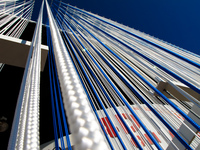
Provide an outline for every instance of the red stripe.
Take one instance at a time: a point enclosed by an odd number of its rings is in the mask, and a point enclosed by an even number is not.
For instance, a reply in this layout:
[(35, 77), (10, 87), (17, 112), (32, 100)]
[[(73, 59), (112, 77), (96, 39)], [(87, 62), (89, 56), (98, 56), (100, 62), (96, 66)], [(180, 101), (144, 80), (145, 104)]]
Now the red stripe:
[(119, 117), (117, 116), (119, 115), (115, 115), (118, 121), (122, 127), (126, 134), (128, 134), (127, 130), (124, 125), (121, 121)]
[(149, 111), (151, 110), (147, 107), (144, 107), (145, 111)]
[(173, 140), (174, 136), (169, 130), (169, 132), (171, 136)]
[(137, 146), (134, 140), (131, 138), (130, 143), (131, 141), (132, 145), (134, 145), (136, 148)]
[(135, 123), (138, 127), (139, 129), (140, 127), (140, 125), (137, 121), (133, 116), (134, 115), (130, 114), (131, 117)]
[(122, 116), (126, 119), (128, 119), (126, 114), (122, 113)]
[(134, 110), (139, 110), (139, 108), (137, 107), (133, 107)]
[(180, 119), (185, 120), (180, 114), (176, 113), (173, 113)]
[(153, 135), (160, 144), (161, 142), (161, 141), (153, 131), (152, 133)]
[[(106, 129), (109, 135), (110, 135), (110, 137), (114, 138), (113, 137), (116, 137), (116, 133), (114, 132), (114, 129), (112, 127), (107, 117), (105, 117), (105, 119), (104, 118), (101, 118), (102, 121), (104, 125), (106, 127)], [(110, 129), (112, 129), (110, 130)], [(106, 119), (106, 120), (105, 120)], [(112, 131), (112, 132), (111, 132)], [(114, 136), (113, 135), (114, 135)]]
[(152, 146), (153, 144), (153, 143), (147, 134), (145, 133), (144, 135), (145, 137)]
[(197, 134), (200, 138), (200, 132), (199, 132)]
[(119, 132), (121, 131), (117, 128), (119, 127), (116, 127), (117, 131)]
[(131, 125), (131, 130), (132, 128), (133, 132), (135, 132), (139, 129), (138, 128), (137, 129), (135, 125), (133, 125), (132, 127)]
[(179, 116), (175, 113), (174, 113), (176, 117), (179, 117), (177, 118), (181, 119), (180, 116)]
[(139, 137), (141, 136), (138, 136), (136, 137), (140, 140), (142, 145), (145, 146), (144, 140), (141, 138)]

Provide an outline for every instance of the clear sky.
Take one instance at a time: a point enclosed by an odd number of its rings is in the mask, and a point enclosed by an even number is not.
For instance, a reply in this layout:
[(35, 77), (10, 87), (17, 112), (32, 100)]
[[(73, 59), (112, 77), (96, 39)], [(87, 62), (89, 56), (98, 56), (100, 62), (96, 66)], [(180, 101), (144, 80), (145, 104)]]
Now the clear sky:
[[(180, 47), (200, 55), (200, 37), (199, 39), (200, 31), (200, 0), (62, 0), (62, 1), (70, 4), (77, 7), (105, 17), (141, 31), (173, 44)], [(33, 20), (36, 20), (37, 12), (40, 7), (41, 0), (36, 0), (33, 16)], [(53, 0), (47, 0), (50, 2)]]

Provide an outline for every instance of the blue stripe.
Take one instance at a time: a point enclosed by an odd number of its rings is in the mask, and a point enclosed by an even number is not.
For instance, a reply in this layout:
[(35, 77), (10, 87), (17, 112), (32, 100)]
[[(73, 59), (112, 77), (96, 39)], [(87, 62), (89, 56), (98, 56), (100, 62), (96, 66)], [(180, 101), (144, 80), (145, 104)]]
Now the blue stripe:
[[(156, 146), (158, 149), (162, 149), (158, 143), (146, 127), (135, 113), (130, 106), (123, 97), (119, 91), (108, 77), (98, 64), (87, 50), (86, 51), (90, 57), (93, 61), (98, 67), (107, 80), (117, 93), (118, 95), (128, 108), (139, 123), (142, 127), (153, 142)], [(126, 123), (121, 115), (116, 108), (114, 104), (107, 94), (102, 86), (101, 85), (102, 90), (103, 90), (105, 95), (107, 95), (107, 97), (109, 100), (109, 101), (115, 110), (125, 126), (128, 130), (134, 140), (137, 141), (135, 137), (131, 131), (129, 127)], [(97, 51), (95, 47), (86, 39), (80, 34), (83, 39), (96, 51)], [(96, 81), (100, 84), (98, 80)], [(117, 70), (118, 74), (120, 73)], [(77, 32), (79, 33), (78, 30)]]
[(185, 57), (178, 54), (163, 47), (144, 38), (137, 35), (131, 32), (120, 27), (109, 22), (97, 17), (82, 10), (74, 7), (70, 5), (66, 4), (62, 2), (61, 3), (63, 4), (74, 9), (86, 14), (99, 20), (106, 23), (119, 29), (138, 38), (148, 43), (165, 51), (166, 52), (167, 52), (185, 61), (192, 65), (197, 66), (195, 67), (200, 68), (200, 64), (197, 63)]
[[(85, 75), (85, 76), (94, 92), (99, 102), (100, 100), (97, 93), (96, 92), (90, 80), (89, 79), (89, 78), (86, 73), (82, 66), (81, 65), (81, 64), (76, 55), (74, 51), (75, 51), (72, 45), (71, 44), (71, 43), (68, 38), (66, 34), (65, 32), (64, 34), (67, 40), (70, 45), (71, 49), (72, 49), (77, 60), (81, 68)], [(96, 111), (97, 110), (94, 111), (102, 128), (106, 136), (111, 147), (111, 149), (114, 149), (110, 141), (104, 128)], [(94, 109), (95, 109), (91, 100), (89, 99), (91, 104), (93, 108)], [(112, 127), (114, 127), (111, 121), (112, 120), (108, 120), (111, 122)], [(106, 114), (108, 116), (107, 112), (105, 112)], [(110, 119), (109, 116), (108, 119)], [(60, 25), (59, 21), (58, 22)], [(105, 111), (105, 107), (104, 110)], [(61, 27), (62, 29), (62, 26)], [(116, 130), (115, 131), (116, 133)]]
[[(142, 122), (137, 116), (130, 106), (123, 97), (117, 89), (110, 80), (101, 68), (94, 59), (91, 55), (86, 49), (84, 46), (79, 40), (76, 36), (75, 34), (74, 34), (77, 39), (86, 51), (90, 57), (100, 70), (106, 78), (111, 85), (115, 90), (123, 101), (127, 106), (129, 109), (133, 114), (137, 120), (143, 128), (147, 134), (151, 139), (154, 143), (158, 149), (162, 149), (158, 143), (155, 139), (151, 134), (149, 131)], [(99, 85), (104, 92), (104, 94), (105, 94), (107, 98), (110, 102), (120, 118), (126, 127), (129, 131), (129, 132), (134, 140), (135, 140), (138, 146), (139, 147), (142, 149), (142, 148), (139, 143), (137, 143), (137, 141), (135, 137), (126, 123), (123, 119), (123, 118), (116, 108), (112, 101), (109, 97), (107, 93), (106, 93), (104, 89), (101, 85), (96, 77), (92, 71), (91, 72), (93, 76), (96, 80)], [(91, 47), (97, 51), (88, 40), (85, 39), (79, 32), (80, 31), (77, 31), (81, 36)], [(85, 59), (83, 58), (82, 58), (83, 60)], [(86, 61), (85, 64), (87, 64)], [(89, 65), (88, 68), (90, 68)], [(59, 13), (58, 14), (59, 16)]]
[(92, 26), (98, 30), (99, 30), (104, 33), (110, 37), (114, 39), (118, 42), (125, 46), (126, 47), (130, 49), (139, 55), (153, 64), (157, 66), (161, 69), (169, 74), (181, 82), (189, 87), (193, 90), (198, 93), (200, 93), (200, 89), (190, 83), (173, 72), (168, 69), (164, 67), (158, 63), (149, 58), (143, 54), (140, 53), (133, 48), (124, 43), (120, 40), (111, 35), (99, 28), (95, 26), (87, 21), (82, 19), (82, 18), (79, 17), (79, 18)]
[[(122, 59), (117, 55), (109, 48), (97, 38), (85, 28), (70, 16), (67, 14), (71, 19), (72, 19), (84, 29), (92, 36), (107, 49), (114, 55), (122, 62), (132, 71), (143, 81), (151, 88), (160, 96), (167, 102), (177, 111), (189, 122), (198, 130), (200, 130), (200, 129), (199, 125), (195, 122), (189, 117), (187, 115), (165, 96), (157, 89), (150, 83), (144, 78), (136, 71), (128, 64)], [(112, 36), (108, 34), (104, 31), (100, 29), (98, 30), (100, 30), (112, 38), (116, 40), (119, 40), (117, 39)], [(153, 63), (153, 61), (148, 58), (147, 59)], [(119, 41), (120, 43), (124, 45), (125, 44)], [(89, 24), (93, 26), (92, 24), (89, 23)], [(94, 26), (96, 29), (97, 27)], [(127, 47), (129, 48), (128, 45)], [(85, 22), (87, 22), (86, 20)]]
[[(132, 68), (124, 61), (118, 56), (114, 53), (104, 44), (91, 33), (75, 20), (70, 16), (67, 14), (71, 19), (72, 19), (84, 29), (100, 43), (121, 61), (130, 69), (141, 79), (148, 85), (153, 89), (164, 99), (174, 108), (179, 112), (185, 114), (185, 116), (184, 117), (193, 125), (198, 129), (199, 129), (199, 126), (181, 110), (178, 108), (167, 98), (159, 91), (154, 87), (145, 79), (138, 73)], [(147, 102), (146, 101), (130, 84), (124, 79), (124, 81), (135, 94), (146, 104), (149, 108), (165, 125), (180, 141), (186, 148), (191, 149), (191, 148), (183, 138), (178, 134), (177, 133), (162, 117), (159, 113), (157, 113), (151, 105)], [(120, 74), (117, 75), (121, 76), (123, 78)], [(113, 66), (112, 68), (114, 69)]]
[(66, 119), (65, 114), (63, 103), (61, 92), (58, 78), (56, 66), (55, 62), (54, 53), (52, 50), (52, 56), (53, 64), (55, 69), (53, 70), (55, 70), (55, 74), (57, 86), (59, 98), (61, 108), (63, 123), (64, 123), (64, 127), (66, 136), (67, 146), (68, 146), (68, 150), (72, 150), (72, 149), (69, 136), (68, 128)]
[[(53, 67), (52, 56), (51, 52), (52, 54), (52, 49), (50, 48), (49, 51), (50, 60), (52, 72), (53, 87), (54, 93), (55, 99), (54, 99), (56, 106), (56, 110), (57, 114), (56, 112), (57, 115), (59, 131), (61, 143), (61, 148), (64, 150), (65, 148), (65, 146), (63, 138), (63, 134), (61, 122), (59, 109), (58, 102), (57, 93), (56, 89), (57, 89), (56, 87), (54, 74), (55, 72), (54, 68)], [(51, 48), (52, 47), (52, 43), (50, 41), (50, 46)]]
[[(102, 122), (101, 122), (96, 110), (93, 103), (92, 104), (92, 100), (91, 100), (89, 95), (85, 87), (86, 86), (83, 86), (85, 91), (87, 95), (91, 105), (96, 116), (99, 122), (104, 133), (109, 144), (111, 148), (111, 149), (115, 150), (114, 149), (108, 136), (102, 124)], [(65, 36), (70, 45), (71, 49), (72, 47), (72, 46), (66, 34), (64, 33)], [(84, 85), (83, 80), (82, 82), (80, 75), (79, 78), (80, 76), (80, 80), (82, 84), (83, 85)], [(59, 21), (58, 24), (60, 24)]]
[[(57, 127), (55, 114), (54, 101), (53, 91), (52, 87), (53, 89), (52, 85), (51, 72), (50, 59), (49, 52), (48, 54), (48, 58), (49, 72), (50, 86), (51, 99), (52, 111), (53, 123), (54, 131), (55, 145), (56, 150), (59, 150), (58, 139), (57, 131)], [(47, 42), (49, 41), (48, 39)], [(46, 30), (48, 31), (48, 29)], [(48, 32), (46, 33), (48, 34)]]

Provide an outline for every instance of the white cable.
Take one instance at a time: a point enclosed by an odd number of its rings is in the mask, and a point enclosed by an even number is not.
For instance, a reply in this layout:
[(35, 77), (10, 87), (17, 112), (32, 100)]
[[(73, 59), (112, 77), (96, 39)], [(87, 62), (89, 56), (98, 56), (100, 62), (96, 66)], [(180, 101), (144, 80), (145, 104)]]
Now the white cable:
[(50, 26), (54, 51), (56, 61), (56, 65), (58, 70), (58, 76), (61, 84), (61, 88), (65, 107), (67, 113), (68, 119), (70, 123), (70, 130), (74, 136), (75, 145), (75, 149), (79, 150), (90, 149), (100, 150), (104, 149), (108, 149), (103, 137), (101, 134), (100, 128), (94, 115), (92, 111), (86, 95), (74, 67), (70, 57), (65, 47), (55, 22), (52, 17), (52, 16), (47, 0), (46, 3)]

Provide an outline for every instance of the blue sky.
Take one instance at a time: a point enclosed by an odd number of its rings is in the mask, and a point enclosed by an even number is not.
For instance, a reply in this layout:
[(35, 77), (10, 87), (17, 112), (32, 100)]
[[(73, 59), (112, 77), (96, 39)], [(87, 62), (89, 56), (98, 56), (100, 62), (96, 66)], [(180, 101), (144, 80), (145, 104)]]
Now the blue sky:
[[(168, 42), (185, 49), (200, 55), (200, 37), (199, 39), (200, 31), (200, 0), (62, 0), (62, 1), (86, 10), (113, 20), (146, 33)], [(40, 6), (41, 0), (36, 0), (35, 9), (33, 13), (33, 20), (36, 20), (37, 12)], [(48, 0), (50, 2), (52, 1)]]

